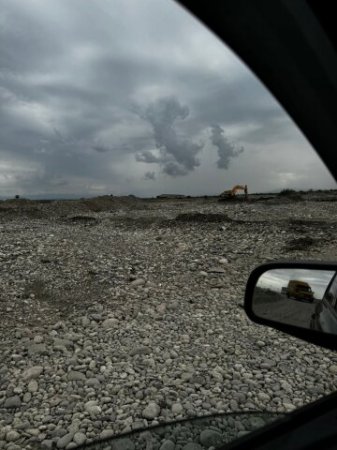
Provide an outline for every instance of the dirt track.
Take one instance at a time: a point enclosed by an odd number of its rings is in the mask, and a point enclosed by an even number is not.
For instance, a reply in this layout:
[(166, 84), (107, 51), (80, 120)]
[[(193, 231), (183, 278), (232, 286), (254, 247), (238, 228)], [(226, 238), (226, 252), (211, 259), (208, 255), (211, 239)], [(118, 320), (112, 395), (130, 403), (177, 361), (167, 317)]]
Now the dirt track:
[[(258, 316), (278, 322), (290, 325), (299, 326), (308, 329), (310, 328), (311, 317), (317, 304), (320, 301), (316, 300), (312, 303), (287, 298), (286, 295), (272, 293), (274, 294), (270, 299), (270, 301), (265, 301), (261, 303), (256, 302), (253, 310)], [(274, 298), (277, 294), (278, 298)]]

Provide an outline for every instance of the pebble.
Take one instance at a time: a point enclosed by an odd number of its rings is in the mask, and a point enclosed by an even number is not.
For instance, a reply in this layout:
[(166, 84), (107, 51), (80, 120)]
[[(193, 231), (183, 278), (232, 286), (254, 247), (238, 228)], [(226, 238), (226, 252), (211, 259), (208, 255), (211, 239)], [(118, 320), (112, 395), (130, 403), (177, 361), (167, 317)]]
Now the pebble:
[(81, 445), (85, 443), (86, 439), (87, 439), (85, 434), (81, 432), (76, 432), (73, 437), (73, 440), (76, 444)]
[(13, 430), (9, 430), (6, 435), (6, 439), (8, 442), (12, 442), (18, 440), (20, 437), (20, 435), (17, 431)]
[(133, 286), (140, 286), (145, 284), (145, 280), (143, 279), (137, 279), (133, 281), (130, 284)]
[(107, 430), (103, 430), (100, 434), (100, 439), (105, 439), (110, 438), (114, 436), (115, 436), (116, 433), (111, 429), (105, 429)]
[(160, 314), (164, 314), (166, 311), (166, 304), (162, 303), (160, 304), (156, 307), (156, 311)]
[(151, 353), (151, 349), (149, 347), (145, 346), (138, 346), (140, 347), (136, 347), (132, 349), (131, 348), (130, 354), (131, 356), (140, 355), (147, 355)]
[(67, 379), (68, 377), (68, 381), (86, 381), (86, 377), (84, 373), (77, 371), (70, 371), (68, 374)]
[(172, 441), (168, 439), (164, 441), (161, 445), (159, 450), (175, 450), (175, 443)]
[(204, 450), (202, 446), (199, 444), (195, 442), (190, 442), (183, 446), (182, 450)]
[(34, 366), (25, 370), (22, 376), (23, 380), (27, 380), (35, 379), (39, 377), (43, 371), (43, 367), (41, 366)]
[(219, 263), (222, 264), (228, 264), (228, 259), (224, 258), (220, 258), (222, 259), (219, 259)]
[(34, 393), (38, 391), (38, 384), (36, 380), (34, 379), (32, 379), (28, 384), (27, 388), (29, 393)]
[(57, 448), (62, 449), (66, 447), (72, 441), (74, 434), (72, 433), (67, 433), (59, 439), (57, 441), (57, 445), (56, 443)]
[(200, 432), (200, 440), (201, 444), (205, 446), (206, 448), (211, 447), (216, 447), (222, 444), (222, 437), (221, 433), (211, 429), (206, 429)]
[(88, 378), (90, 379), (86, 379), (86, 385), (90, 387), (94, 387), (99, 388), (101, 384), (98, 378)]
[(81, 318), (81, 323), (83, 327), (88, 327), (90, 324), (90, 319), (87, 317), (85, 316)]
[(263, 369), (268, 369), (274, 367), (276, 364), (276, 362), (270, 359), (268, 359), (264, 360), (261, 364), (260, 362), (260, 367)]
[(157, 418), (160, 412), (160, 408), (159, 405), (154, 402), (152, 402), (147, 405), (147, 406), (143, 411), (143, 417), (147, 419), (152, 419)]
[(17, 395), (10, 397), (5, 400), (4, 407), (9, 409), (14, 408), (19, 408), (21, 405), (21, 400), (19, 396)]
[(262, 392), (263, 393), (258, 393), (258, 399), (264, 402), (269, 402), (270, 400), (270, 395), (267, 394)]
[(330, 373), (335, 374), (337, 374), (337, 365), (330, 365), (328, 369)]
[(7, 450), (22, 450), (22, 449), (21, 445), (18, 445), (14, 443), (9, 443), (7, 447), (6, 446)]
[(174, 403), (171, 408), (172, 412), (174, 415), (178, 415), (182, 413), (183, 411), (183, 406), (179, 403)]
[(38, 355), (45, 354), (47, 353), (47, 349), (45, 344), (43, 343), (34, 343), (32, 344), (31, 344), (27, 347), (28, 351), (28, 355)]
[(86, 411), (90, 414), (91, 417), (95, 417), (101, 414), (102, 411), (96, 400), (94, 400), (86, 402), (84, 406)]
[(265, 422), (262, 418), (258, 417), (256, 417), (252, 416), (249, 420), (250, 426), (252, 429), (256, 429), (261, 428), (264, 426), (265, 426)]
[(135, 450), (135, 445), (133, 441), (131, 439), (127, 438), (123, 438), (115, 441), (114, 440), (113, 446), (113, 450)]
[(103, 329), (106, 329), (113, 328), (120, 323), (119, 322), (116, 318), (109, 318), (105, 320), (104, 320), (101, 325)]
[(296, 408), (293, 404), (289, 403), (283, 403), (284, 408), (288, 411), (290, 411), (296, 409)]

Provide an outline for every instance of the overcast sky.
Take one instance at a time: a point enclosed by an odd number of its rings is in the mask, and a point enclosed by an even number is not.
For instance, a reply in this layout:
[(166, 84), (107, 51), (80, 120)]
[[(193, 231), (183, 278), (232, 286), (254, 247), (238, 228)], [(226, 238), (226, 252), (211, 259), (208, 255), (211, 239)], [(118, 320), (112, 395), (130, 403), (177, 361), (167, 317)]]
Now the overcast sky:
[(266, 272), (259, 278), (257, 286), (267, 288), (280, 292), (283, 286), (285, 288), (290, 280), (300, 280), (308, 283), (314, 292), (315, 298), (320, 299), (322, 298), (335, 272), (324, 270), (302, 269), (291, 268), (289, 269), (274, 269)]
[(231, 51), (182, 8), (170, 0), (0, 0), (0, 196), (26, 195), (55, 196), (88, 196), (105, 194), (151, 196), (163, 193), (202, 194), (216, 194), (237, 184), (248, 184), (249, 192), (265, 192), (289, 188), (299, 189), (336, 188), (335, 182), (310, 145), (267, 90)]

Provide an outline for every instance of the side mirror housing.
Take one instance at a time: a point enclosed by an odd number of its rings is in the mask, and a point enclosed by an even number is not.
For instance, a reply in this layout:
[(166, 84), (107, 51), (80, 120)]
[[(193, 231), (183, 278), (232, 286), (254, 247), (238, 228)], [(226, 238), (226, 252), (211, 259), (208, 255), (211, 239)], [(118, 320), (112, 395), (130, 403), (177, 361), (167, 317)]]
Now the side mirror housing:
[(337, 263), (301, 262), (282, 261), (260, 265), (254, 269), (247, 282), (245, 295), (244, 308), (249, 318), (256, 323), (271, 327), (314, 344), (327, 348), (337, 350)]

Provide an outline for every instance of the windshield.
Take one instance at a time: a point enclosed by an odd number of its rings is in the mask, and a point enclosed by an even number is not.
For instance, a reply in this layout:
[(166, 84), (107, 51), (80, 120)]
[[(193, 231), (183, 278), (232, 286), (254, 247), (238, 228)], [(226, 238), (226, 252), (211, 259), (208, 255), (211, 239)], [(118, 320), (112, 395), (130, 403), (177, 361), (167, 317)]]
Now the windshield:
[(311, 288), (307, 286), (303, 285), (298, 285), (297, 288), (302, 291), (305, 292), (310, 292), (311, 290)]
[[(251, 270), (260, 263), (277, 259), (332, 259), (337, 220), (335, 183), (309, 144), (275, 100), (232, 52), (175, 2), (164, 0), (113, 0), (0, 0), (0, 446), (11, 450), (37, 448), (74, 448), (100, 439), (188, 419), (190, 423), (204, 416), (221, 415), (229, 432), (224, 433), (220, 423), (198, 422), (218, 436), (204, 440), (200, 431), (173, 438), (170, 430), (160, 431), (155, 448), (177, 450), (191, 442), (208, 447), (240, 436), (271, 420), (335, 390), (336, 355), (250, 322), (242, 308), (245, 284)], [(287, 285), (270, 277), (262, 288), (271, 293), (275, 285), (287, 295)], [(229, 420), (225, 413), (237, 414)]]

